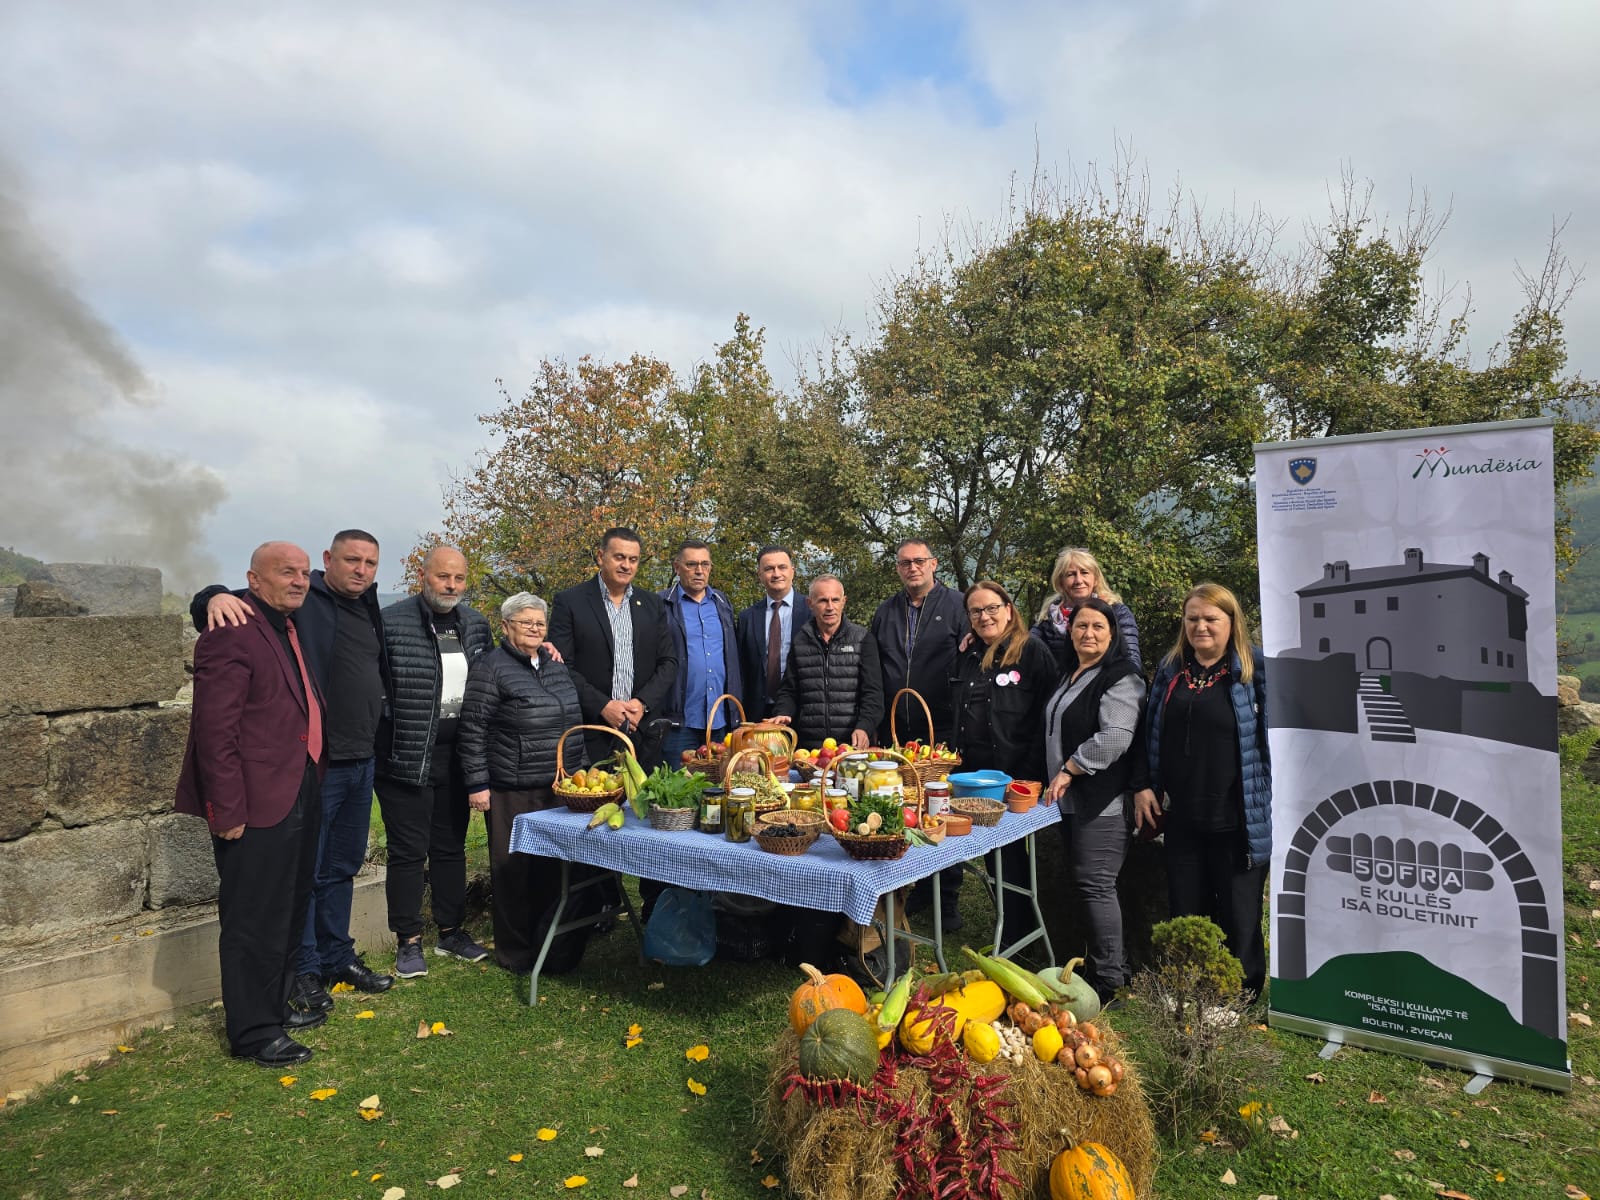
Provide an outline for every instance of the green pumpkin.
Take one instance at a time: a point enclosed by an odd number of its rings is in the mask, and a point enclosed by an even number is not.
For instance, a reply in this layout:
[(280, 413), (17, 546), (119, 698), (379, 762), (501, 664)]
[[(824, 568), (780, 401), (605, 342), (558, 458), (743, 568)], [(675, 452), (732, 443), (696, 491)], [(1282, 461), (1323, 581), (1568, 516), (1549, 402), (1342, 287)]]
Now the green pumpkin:
[(826, 1010), (811, 1023), (800, 1037), (798, 1058), (800, 1073), (810, 1080), (846, 1079), (861, 1085), (868, 1084), (877, 1070), (880, 1055), (876, 1032), (865, 1017), (848, 1009)]
[(1041, 977), (1066, 990), (1067, 998), (1056, 1001), (1060, 1006), (1068, 1009), (1079, 1022), (1093, 1020), (1101, 1011), (1101, 1002), (1095, 990), (1087, 981), (1076, 975), (1074, 969), (1083, 963), (1083, 958), (1078, 958), (1061, 967), (1052, 967), (1040, 972)]

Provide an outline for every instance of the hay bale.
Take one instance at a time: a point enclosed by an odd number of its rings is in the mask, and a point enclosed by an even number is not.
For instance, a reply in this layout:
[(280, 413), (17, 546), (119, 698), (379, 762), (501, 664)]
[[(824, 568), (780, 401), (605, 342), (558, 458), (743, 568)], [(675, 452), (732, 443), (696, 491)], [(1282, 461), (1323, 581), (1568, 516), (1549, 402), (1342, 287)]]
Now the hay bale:
[[(1086, 1141), (1103, 1143), (1125, 1163), (1138, 1196), (1150, 1193), (1157, 1161), (1157, 1143), (1153, 1121), (1135, 1069), (1109, 1030), (1106, 1041), (1125, 1065), (1125, 1075), (1114, 1096), (1097, 1098), (1079, 1088), (1067, 1069), (1029, 1057), (1019, 1067), (1000, 1059), (976, 1069), (983, 1074), (1010, 1074), (1006, 1097), (1015, 1103), (1007, 1112), (1018, 1148), (1001, 1155), (1001, 1163), (1023, 1186), (1001, 1188), (1008, 1200), (1049, 1200), (1048, 1175), (1052, 1159), (1068, 1145)], [(894, 1150), (899, 1129), (891, 1123), (872, 1119), (872, 1104), (866, 1100), (836, 1108), (817, 1105), (798, 1089), (785, 1100), (789, 1077), (797, 1071), (798, 1037), (788, 1030), (775, 1044), (769, 1067), (764, 1115), (766, 1139), (783, 1153), (789, 1190), (802, 1200), (893, 1200), (899, 1179)], [(918, 1115), (928, 1113), (928, 1072), (903, 1058), (897, 1063), (891, 1097), (908, 1103)], [(964, 1137), (968, 1130), (966, 1109), (957, 1102), (952, 1116)], [(887, 1078), (881, 1070), (875, 1084)]]

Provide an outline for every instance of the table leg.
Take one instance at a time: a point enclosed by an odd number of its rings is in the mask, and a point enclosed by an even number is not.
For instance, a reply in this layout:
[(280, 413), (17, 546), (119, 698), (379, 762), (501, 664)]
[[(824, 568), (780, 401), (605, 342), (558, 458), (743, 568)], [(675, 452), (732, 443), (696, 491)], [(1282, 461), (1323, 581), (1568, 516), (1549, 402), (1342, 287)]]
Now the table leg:
[(559, 931), (560, 919), (566, 908), (569, 898), (570, 864), (565, 860), (560, 860), (560, 895), (548, 926), (545, 938), (533, 965), (530, 978), (529, 1006), (536, 1006), (538, 999), (538, 986), (540, 973), (554, 939)]
[(560, 895), (531, 973), (529, 1006), (537, 1004), (539, 975), (555, 938), (558, 934), (596, 924), (602, 919), (598, 913), (593, 913), (564, 922), (562, 919), (573, 893), (592, 887), (600, 887), (614, 881), (622, 910), (635, 931), (639, 946), (639, 962), (644, 963), (644, 930), (633, 909), (619, 872), (605, 872), (593, 875), (573, 885), (571, 881), (571, 863), (559, 859), (561, 868)]

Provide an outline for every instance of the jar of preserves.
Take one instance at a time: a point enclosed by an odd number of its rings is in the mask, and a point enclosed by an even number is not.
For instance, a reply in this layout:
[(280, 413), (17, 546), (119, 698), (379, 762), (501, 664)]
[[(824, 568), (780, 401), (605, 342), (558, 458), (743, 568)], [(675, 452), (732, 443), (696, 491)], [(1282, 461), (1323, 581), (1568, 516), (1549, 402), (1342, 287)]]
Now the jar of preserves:
[(699, 827), (702, 832), (721, 835), (724, 831), (724, 811), (725, 789), (715, 786), (704, 789), (699, 817)]
[(823, 806), (825, 815), (830, 815), (836, 808), (848, 808), (850, 800), (849, 792), (842, 788), (828, 788), (823, 795)]
[(926, 809), (930, 817), (941, 817), (947, 815), (950, 810), (950, 784), (946, 781), (930, 781), (923, 785)]
[(898, 804), (904, 799), (904, 788), (897, 763), (892, 760), (875, 760), (870, 762), (863, 780), (863, 791), (865, 795), (892, 799)]
[(796, 786), (790, 797), (790, 807), (799, 810), (814, 811), (820, 808), (822, 798), (816, 786), (810, 783), (803, 783)]
[(840, 784), (850, 795), (852, 799), (859, 799), (863, 792), (862, 783), (869, 767), (870, 758), (865, 752), (857, 752), (848, 755), (840, 761), (836, 774)]
[(725, 837), (732, 842), (748, 842), (754, 826), (756, 797), (754, 787), (735, 787), (728, 792), (725, 803)]

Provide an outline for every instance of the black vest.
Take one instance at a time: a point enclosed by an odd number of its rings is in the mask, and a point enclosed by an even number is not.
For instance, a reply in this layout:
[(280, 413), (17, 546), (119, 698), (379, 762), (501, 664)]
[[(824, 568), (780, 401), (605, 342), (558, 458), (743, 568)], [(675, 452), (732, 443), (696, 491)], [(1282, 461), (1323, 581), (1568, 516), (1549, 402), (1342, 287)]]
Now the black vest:
[[(1105, 693), (1118, 681), (1140, 673), (1137, 667), (1123, 655), (1103, 665), (1095, 677), (1061, 714), (1060, 732), (1062, 749), (1066, 758), (1100, 729), (1100, 704)], [(1125, 753), (1106, 769), (1087, 775), (1074, 775), (1067, 795), (1077, 816), (1087, 819), (1097, 816), (1112, 802), (1128, 791), (1136, 756), (1140, 751), (1142, 720), (1136, 724), (1134, 742)]]

